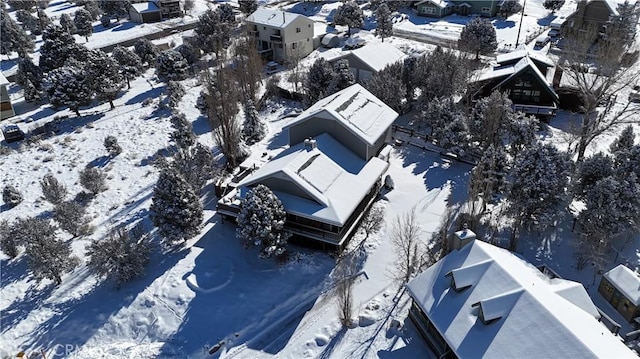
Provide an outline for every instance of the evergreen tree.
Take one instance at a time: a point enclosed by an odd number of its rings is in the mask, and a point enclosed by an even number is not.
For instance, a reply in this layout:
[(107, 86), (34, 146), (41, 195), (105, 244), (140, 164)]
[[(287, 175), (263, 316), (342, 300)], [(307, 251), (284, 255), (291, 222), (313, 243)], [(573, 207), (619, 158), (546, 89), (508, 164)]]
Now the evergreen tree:
[(43, 74), (39, 67), (32, 62), (30, 58), (20, 58), (18, 61), (18, 69), (16, 75), (16, 83), (24, 89), (25, 100), (28, 102), (37, 102), (41, 100), (42, 82)]
[(425, 61), (425, 57), (407, 56), (403, 62), (403, 66), (401, 74), (403, 83), (406, 90), (406, 97), (408, 102), (412, 102), (415, 97), (415, 91), (420, 81), (418, 78), (418, 73), (417, 69), (421, 66), (419, 64)]
[(196, 143), (196, 137), (193, 131), (193, 128), (191, 123), (186, 117), (183, 113), (176, 113), (171, 116), (170, 120), (175, 131), (171, 134), (171, 138), (176, 144), (180, 148), (188, 148), (192, 146)]
[(477, 101), (472, 111), (469, 121), (471, 132), (484, 149), (491, 145), (497, 146), (501, 146), (503, 138), (508, 134), (510, 129), (514, 128), (514, 135), (518, 133), (516, 130), (520, 127), (513, 125), (516, 120), (516, 115), (513, 110), (512, 103), (507, 94), (495, 90), (490, 96)]
[(451, 98), (437, 98), (430, 102), (422, 101), (419, 103), (417, 119), (420, 125), (418, 129), (419, 131), (421, 124), (430, 127), (430, 134), (437, 139), (443, 137), (446, 131), (447, 124), (460, 117), (460, 112)]
[(21, 23), (22, 27), (25, 31), (29, 31), (36, 36), (39, 32), (39, 19), (33, 16), (29, 11), (20, 9), (15, 12), (17, 21)]
[(114, 136), (110, 135), (106, 137), (105, 138), (103, 144), (105, 148), (109, 154), (110, 157), (114, 157), (118, 155), (122, 152), (122, 148), (121, 147), (118, 143), (117, 138)]
[(606, 36), (606, 40), (621, 46), (623, 47), (632, 43), (636, 33), (636, 26), (638, 22), (638, 18), (640, 13), (640, 7), (637, 3), (632, 4), (627, 0), (622, 3), (618, 3), (617, 8), (617, 15), (611, 17), (607, 23), (605, 32)]
[(513, 177), (508, 195), (509, 205), (507, 212), (514, 217), (513, 233), (510, 244), (511, 249), (516, 249), (517, 232), (523, 227), (533, 230), (542, 231), (551, 226), (562, 211), (560, 206), (567, 201), (566, 191), (570, 166), (570, 161), (567, 154), (559, 151), (551, 144), (535, 145), (528, 148), (518, 157), (514, 161), (513, 167), (511, 172)]
[(106, 29), (111, 27), (111, 17), (108, 15), (102, 15), (100, 18), (100, 22), (102, 26)]
[(522, 113), (517, 113), (514, 120), (510, 124), (506, 124), (510, 127), (507, 128), (509, 140), (510, 153), (513, 157), (517, 157), (524, 149), (529, 147), (537, 141), (537, 130), (540, 123), (536, 117), (531, 115), (527, 116)]
[(470, 182), (470, 193), (473, 200), (476, 201), (480, 195), (483, 199), (483, 205), (482, 212), (486, 212), (486, 205), (495, 195), (504, 193), (507, 189), (508, 169), (509, 161), (503, 147), (491, 145), (483, 152), (482, 156), (472, 171)]
[(74, 21), (73, 21), (68, 13), (63, 13), (60, 17), (59, 21), (61, 28), (65, 31), (70, 34), (74, 34), (76, 31), (76, 27)]
[(70, 233), (75, 237), (91, 234), (93, 230), (89, 224), (89, 220), (86, 216), (86, 209), (78, 203), (74, 201), (64, 201), (57, 204), (54, 209), (54, 214), (53, 218), (55, 219), (61, 229)]
[(451, 120), (447, 122), (442, 130), (436, 131), (438, 143), (444, 150), (457, 156), (465, 156), (470, 147), (470, 134), (465, 120), (458, 110), (457, 111), (451, 114)]
[(307, 74), (305, 84), (306, 92), (306, 96), (305, 100), (307, 105), (312, 105), (320, 99), (330, 95), (327, 91), (334, 82), (335, 74), (332, 66), (323, 58), (318, 58), (311, 66)]
[(94, 93), (91, 84), (84, 71), (74, 66), (64, 66), (56, 69), (49, 72), (46, 78), (45, 87), (51, 105), (55, 107), (68, 106), (71, 110), (75, 112), (76, 116), (80, 116), (79, 110), (81, 106), (88, 105), (91, 101)]
[(451, 50), (437, 46), (436, 49), (424, 57), (419, 58), (414, 65), (412, 76), (416, 76), (413, 80), (420, 89), (421, 95), (423, 99), (429, 101), (437, 97), (450, 97), (463, 94), (467, 89), (468, 77), (471, 72), (469, 61), (465, 54), (460, 54)]
[(161, 53), (156, 60), (156, 73), (158, 77), (167, 80), (182, 80), (186, 78), (188, 74), (189, 66), (187, 62), (180, 53), (174, 50), (168, 50)]
[(26, 244), (27, 263), (30, 270), (38, 280), (45, 279), (52, 279), (57, 285), (62, 282), (62, 275), (73, 270), (79, 264), (79, 259), (73, 255), (69, 244), (58, 239), (56, 235), (56, 229), (48, 220), (39, 218), (27, 218), (19, 221), (20, 228), (16, 234), (21, 241)]
[(259, 119), (258, 113), (252, 100), (250, 99), (245, 101), (245, 106), (244, 110), (245, 114), (245, 118), (242, 131), (245, 141), (249, 146), (261, 140), (265, 137), (267, 130), (266, 126), (264, 122)]
[(159, 51), (155, 45), (149, 40), (145, 38), (141, 38), (134, 43), (134, 51), (136, 55), (140, 58), (141, 62), (150, 65), (154, 62), (156, 58), (159, 53)]
[(31, 39), (26, 33), (24, 29), (20, 26), (11, 18), (3, 7), (0, 10), (0, 35), (0, 54), (9, 55), (13, 52), (17, 52), (19, 57), (23, 58), (27, 56), (29, 52), (33, 51), (34, 47), (33, 41)]
[(381, 37), (383, 43), (386, 37), (390, 37), (393, 33), (393, 25), (391, 17), (391, 13), (387, 5), (383, 3), (383, 4), (379, 6), (375, 12), (377, 25), (375, 31), (375, 35)]
[(42, 36), (43, 43), (40, 49), (40, 54), (39, 65), (41, 70), (45, 73), (51, 72), (51, 71), (62, 67), (68, 59), (77, 54), (78, 51), (83, 47), (75, 43), (74, 37), (60, 27), (52, 24), (45, 29)]
[(105, 182), (106, 176), (103, 171), (94, 167), (90, 167), (80, 171), (80, 182), (83, 187), (92, 194), (94, 195), (107, 189)]
[(44, 198), (52, 204), (56, 205), (62, 202), (65, 198), (67, 194), (67, 190), (57, 179), (53, 174), (49, 173), (43, 179), (40, 184)]
[(13, 224), (9, 224), (8, 220), (0, 220), (0, 250), (6, 255), (12, 259), (17, 257), (20, 252), (20, 247), (25, 243), (19, 242), (20, 238), (14, 234), (17, 227)]
[(491, 54), (497, 49), (496, 31), (490, 21), (484, 18), (477, 17), (467, 23), (462, 30), (458, 44), (458, 48), (463, 51), (474, 53), (477, 61), (480, 54), (485, 55)]
[(175, 52), (176, 51), (182, 55), (189, 65), (193, 65), (198, 59), (199, 55), (197, 50), (190, 44), (188, 43), (184, 43), (175, 48)]
[(588, 190), (597, 182), (606, 178), (614, 175), (614, 163), (611, 157), (601, 152), (600, 152), (587, 158), (582, 162), (578, 164), (576, 173), (573, 177), (572, 186), (573, 195), (578, 199), (583, 200)]
[(130, 7), (131, 7), (131, 1), (127, 0), (99, 0), (97, 3), (99, 8), (103, 13), (112, 17), (119, 20), (127, 15)]
[(34, 85), (32, 81), (28, 80), (27, 81), (27, 82), (23, 88), (24, 98), (25, 96), (25, 101), (29, 103), (38, 103), (42, 100), (41, 91)]
[(183, 5), (182, 7), (184, 11), (188, 14), (190, 14), (191, 10), (194, 8), (195, 4), (195, 0), (183, 0)]
[(86, 41), (88, 42), (88, 37), (92, 35), (93, 31), (92, 18), (91, 14), (85, 9), (80, 9), (76, 11), (75, 16), (73, 22), (76, 28), (77, 35), (84, 36)]
[[(97, 20), (100, 16), (102, 14), (102, 10), (100, 8), (98, 4), (98, 1), (86, 1), (84, 4), (84, 9), (88, 11), (91, 14), (92, 20)], [(105, 15), (110, 16), (109, 14), (105, 14)]]
[(346, 59), (336, 60), (333, 65), (333, 69), (334, 75), (327, 91), (328, 91), (327, 95), (335, 93), (352, 85), (355, 83), (355, 78), (349, 67), (349, 63)]
[(90, 258), (87, 265), (90, 269), (98, 275), (114, 281), (117, 289), (123, 284), (143, 275), (148, 262), (151, 249), (151, 243), (149, 235), (138, 225), (128, 232), (124, 227), (115, 228), (105, 239), (99, 240), (94, 240), (87, 248), (87, 256)]
[(633, 148), (635, 141), (635, 134), (632, 125), (628, 125), (620, 134), (619, 137), (614, 140), (610, 146), (610, 151), (614, 156), (621, 152), (625, 152), (629, 151)]
[(348, 26), (348, 36), (350, 36), (352, 28), (362, 28), (364, 20), (364, 15), (362, 10), (355, 1), (347, 1), (340, 5), (337, 9), (333, 18), (333, 23), (337, 25)]
[(152, 223), (157, 227), (160, 234), (168, 243), (182, 242), (194, 237), (199, 233), (203, 217), (203, 208), (197, 195), (189, 184), (181, 175), (170, 169), (167, 169), (162, 171), (154, 189), (151, 207), (150, 207)]
[(140, 58), (137, 54), (130, 50), (121, 46), (116, 46), (112, 51), (112, 56), (118, 63), (120, 67), (120, 72), (126, 80), (128, 88), (131, 88), (130, 84), (130, 80), (138, 76), (142, 73), (142, 62)]
[[(24, 10), (31, 11), (36, 5), (36, 1), (34, 0), (7, 0), (6, 3), (11, 6), (14, 10)], [(2, 7), (4, 10), (4, 5)]]
[(265, 257), (276, 256), (282, 256), (286, 251), (287, 238), (291, 235), (284, 228), (286, 217), (286, 213), (284, 207), (281, 202), (273, 192), (266, 186), (260, 184), (249, 190), (241, 202), (241, 209), (237, 219), (238, 225), (236, 232), (236, 236), (247, 246), (259, 246), (261, 250), (261, 256)]
[(406, 96), (406, 88), (402, 78), (403, 64), (398, 62), (387, 66), (383, 69), (373, 74), (363, 85), (367, 90), (390, 107), (397, 111), (401, 111), (403, 102)]
[(10, 207), (14, 207), (16, 206), (23, 201), (23, 197), (21, 193), (14, 187), (10, 185), (6, 185), (3, 189), (3, 202)]
[(113, 101), (120, 92), (124, 84), (124, 78), (120, 71), (120, 67), (117, 61), (100, 50), (90, 50), (88, 54), (87, 66), (85, 70), (87, 73), (87, 77), (90, 81), (90, 86), (96, 95), (97, 99), (109, 102), (111, 110), (116, 108)]
[(523, 10), (523, 6), (519, 3), (519, 0), (504, 0), (499, 6), (499, 12), (502, 17), (506, 18)]
[(180, 101), (186, 92), (185, 88), (184, 88), (180, 82), (174, 81), (168, 81), (165, 92), (165, 96), (167, 100), (169, 107), (173, 108), (177, 107)]
[(235, 17), (228, 4), (223, 4), (214, 10), (210, 9), (204, 12), (199, 18), (197, 26), (194, 30), (196, 37), (196, 41), (200, 49), (206, 53), (213, 52), (219, 57), (222, 50), (226, 50), (230, 44), (232, 27), (235, 22)]
[(258, 7), (257, 1), (255, 0), (238, 0), (238, 2), (239, 8), (242, 13), (246, 15), (249, 15), (256, 11)]
[(174, 171), (184, 178), (197, 195), (205, 185), (211, 179), (217, 178), (220, 174), (220, 169), (215, 166), (215, 160), (211, 150), (200, 143), (187, 148), (181, 148), (174, 154), (173, 159), (168, 165), (171, 171)]
[(544, 0), (543, 5), (545, 9), (550, 10), (553, 12), (554, 12), (562, 7), (565, 1), (566, 0)]

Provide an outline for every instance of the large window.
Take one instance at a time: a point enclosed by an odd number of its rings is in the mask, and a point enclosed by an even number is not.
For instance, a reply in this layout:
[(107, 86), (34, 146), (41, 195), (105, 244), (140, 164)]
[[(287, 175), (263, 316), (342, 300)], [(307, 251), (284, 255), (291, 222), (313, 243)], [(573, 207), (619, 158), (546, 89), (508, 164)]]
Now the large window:
[(423, 9), (423, 13), (428, 14), (436, 14), (436, 9), (434, 7), (424, 6), (423, 5), (422, 11)]

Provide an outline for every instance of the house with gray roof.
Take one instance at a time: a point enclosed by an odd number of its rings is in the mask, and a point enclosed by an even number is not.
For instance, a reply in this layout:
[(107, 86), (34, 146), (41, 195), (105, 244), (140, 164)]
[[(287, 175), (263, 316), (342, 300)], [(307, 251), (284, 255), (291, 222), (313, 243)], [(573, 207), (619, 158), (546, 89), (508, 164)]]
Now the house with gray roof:
[(598, 291), (627, 321), (632, 322), (635, 318), (640, 317), (640, 275), (636, 272), (630, 269), (624, 265), (620, 264), (603, 275)]
[(368, 44), (358, 49), (352, 50), (338, 56), (326, 59), (328, 62), (333, 63), (340, 60), (345, 60), (348, 62), (350, 71), (353, 73), (356, 81), (361, 83), (367, 80), (375, 73), (379, 72), (387, 66), (397, 62), (403, 61), (408, 56), (396, 47), (388, 43), (382, 43)]
[(472, 14), (478, 14), (484, 17), (494, 17), (498, 13), (500, 0), (469, 0), (465, 1), (455, 0), (425, 0), (419, 1), (415, 4), (417, 14), (423, 16), (439, 18), (452, 14), (456, 14), (466, 16)]

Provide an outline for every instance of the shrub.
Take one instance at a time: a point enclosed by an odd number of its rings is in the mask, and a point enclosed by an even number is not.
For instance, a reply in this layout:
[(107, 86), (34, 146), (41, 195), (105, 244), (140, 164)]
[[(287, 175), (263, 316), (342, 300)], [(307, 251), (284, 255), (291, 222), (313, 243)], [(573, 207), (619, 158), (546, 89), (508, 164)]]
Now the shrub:
[(122, 152), (122, 148), (119, 145), (116, 137), (111, 135), (107, 136), (104, 140), (104, 146), (105, 148), (108, 152), (111, 157), (115, 157), (116, 156)]
[(10, 185), (6, 185), (3, 190), (3, 202), (11, 207), (14, 207), (23, 201), (23, 197), (21, 193), (14, 187)]
[(80, 172), (80, 183), (86, 190), (95, 195), (96, 194), (107, 189), (105, 182), (106, 176), (101, 170), (96, 168), (90, 167), (91, 168), (86, 168)]
[(51, 174), (47, 174), (40, 183), (43, 194), (46, 200), (55, 205), (56, 205), (63, 201), (67, 194), (66, 188)]
[(86, 211), (84, 207), (75, 201), (67, 201), (57, 204), (54, 210), (54, 218), (59, 224), (60, 228), (68, 232), (74, 236), (81, 236), (90, 235), (94, 229), (89, 225), (89, 221), (85, 214)]

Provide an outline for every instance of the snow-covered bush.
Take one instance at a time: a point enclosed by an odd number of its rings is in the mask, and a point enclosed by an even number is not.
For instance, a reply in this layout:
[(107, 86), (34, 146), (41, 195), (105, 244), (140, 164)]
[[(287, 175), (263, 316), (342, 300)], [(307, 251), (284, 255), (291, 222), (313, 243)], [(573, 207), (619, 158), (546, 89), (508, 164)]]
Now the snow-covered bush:
[(170, 168), (162, 170), (155, 187), (153, 193), (152, 203), (150, 207), (152, 222), (158, 229), (160, 235), (164, 240), (170, 244), (183, 242), (197, 235), (200, 231), (203, 218), (203, 208), (199, 198), (189, 183), (176, 171)]
[(16, 206), (23, 201), (23, 197), (21, 193), (14, 187), (10, 185), (6, 185), (3, 190), (3, 202), (9, 206), (11, 207), (15, 207)]
[(173, 108), (177, 107), (180, 101), (186, 92), (184, 86), (180, 82), (174, 81), (168, 81), (166, 88), (165, 93), (169, 107)]
[(110, 28), (111, 26), (111, 17), (108, 15), (102, 15), (100, 18), (101, 25), (105, 28)]
[(190, 65), (194, 64), (198, 59), (199, 55), (199, 50), (196, 50), (191, 44), (187, 43), (183, 43), (174, 49), (179, 53), (180, 53), (187, 62)]
[(196, 137), (194, 133), (192, 124), (186, 117), (183, 113), (176, 113), (171, 116), (170, 120), (173, 128), (174, 128), (174, 132), (171, 133), (170, 137), (176, 144), (180, 148), (188, 148), (194, 145), (196, 141)]
[(136, 226), (132, 230), (128, 231), (123, 227), (117, 228), (110, 233), (107, 237), (101, 240), (94, 240), (87, 248), (87, 256), (90, 258), (87, 264), (90, 269), (99, 275), (115, 282), (116, 289), (123, 284), (143, 275), (146, 267), (149, 261), (149, 256), (151, 248), (150, 237), (140, 226)]
[(105, 138), (103, 144), (105, 148), (111, 157), (114, 157), (118, 155), (122, 152), (122, 149), (118, 143), (117, 139), (114, 135), (110, 135), (106, 137)]
[(91, 167), (80, 171), (80, 183), (86, 190), (95, 195), (96, 194), (107, 189), (105, 181), (106, 180), (106, 176), (103, 171), (97, 168)]
[(56, 205), (54, 209), (53, 216), (60, 228), (75, 236), (73, 237), (90, 235), (94, 230), (89, 224), (89, 219), (85, 216), (86, 209), (78, 203), (74, 201), (65, 201)]
[(67, 195), (67, 191), (65, 187), (58, 181), (56, 177), (49, 173), (40, 182), (41, 187), (43, 195), (47, 201), (55, 205), (61, 203)]
[(188, 74), (189, 66), (187, 62), (181, 54), (174, 50), (168, 50), (161, 53), (156, 59), (156, 73), (159, 78), (170, 80), (182, 80), (186, 78)]
[(19, 242), (19, 238), (13, 234), (14, 227), (13, 224), (9, 224), (8, 220), (0, 220), (0, 250), (6, 255), (11, 258), (15, 258), (19, 253), (19, 246), (23, 245), (23, 243)]
[(238, 225), (236, 232), (236, 236), (247, 246), (260, 246), (262, 257), (281, 256), (286, 253), (286, 249), (287, 241), (290, 235), (284, 228), (286, 218), (286, 214), (283, 204), (269, 188), (260, 184), (248, 191), (241, 203), (241, 209), (237, 219)]

